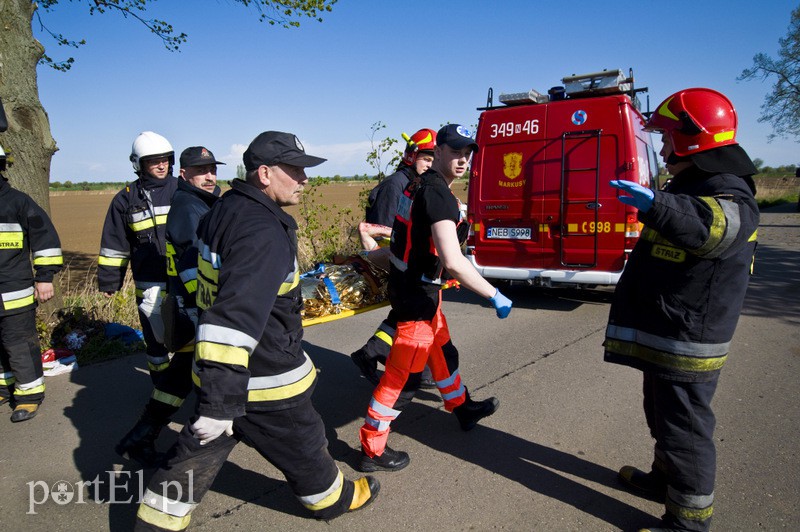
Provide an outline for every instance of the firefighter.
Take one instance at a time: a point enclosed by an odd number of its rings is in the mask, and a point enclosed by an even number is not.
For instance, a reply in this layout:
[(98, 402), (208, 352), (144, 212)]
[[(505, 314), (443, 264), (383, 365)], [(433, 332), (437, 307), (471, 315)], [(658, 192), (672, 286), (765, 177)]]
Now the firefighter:
[(438, 131), (433, 166), (429, 171), (410, 181), (401, 198), (394, 223), (390, 258), (389, 297), (397, 323), (393, 344), (386, 364), (386, 369), (373, 393), (360, 434), (362, 453), (358, 468), (365, 472), (380, 470), (395, 471), (406, 467), (410, 460), (407, 453), (386, 446), (391, 423), (413, 397), (420, 381), (408, 378), (422, 371), (425, 365), (429, 365), (447, 411), (454, 412), (463, 431), (472, 430), (479, 420), (494, 413), (500, 405), (495, 397), (480, 401), (472, 400), (460, 377), (458, 353), (450, 338), (446, 321), (441, 309), (441, 287), (450, 276), (467, 288), (491, 301), (499, 318), (506, 318), (511, 310), (512, 302), (478, 274), (461, 252), (461, 244), (465, 241), (468, 228), (457, 199), (450, 190), (453, 181), (466, 172), (472, 154), (478, 147), (465, 127), (451, 123)]
[[(198, 227), (199, 245), (197, 304), (201, 310), (195, 350), (196, 373), (194, 377), (199, 398), (195, 416), (184, 427), (164, 466), (153, 476), (137, 514), (137, 530), (183, 530), (189, 523), (192, 509), (201, 500), (236, 443), (243, 440), (283, 472), (295, 496), (317, 519), (330, 519), (369, 504), (378, 495), (379, 483), (370, 476), (347, 481), (327, 450), (324, 423), (310, 400), (317, 378), (316, 368), (302, 347), (302, 299), (297, 258), (296, 221), (280, 207), (299, 204), (306, 180), (305, 168), (321, 164), (325, 159), (307, 155), (300, 141), (291, 133), (268, 131), (256, 136), (243, 155), (247, 180), (232, 182), (232, 189), (215, 204)], [(180, 484), (179, 500), (169, 486)]]
[[(410, 180), (426, 172), (433, 165), (436, 142), (436, 132), (430, 129), (421, 129), (408, 138), (406, 148), (397, 171), (380, 182), (369, 194), (365, 221), (358, 225), (363, 248), (368, 252), (367, 258), (388, 270), (389, 252), (388, 247), (398, 202)], [(397, 322), (394, 312), (390, 311), (388, 316), (379, 326), (364, 346), (351, 354), (351, 358), (361, 372), (372, 384), (377, 385), (380, 379), (377, 369), (378, 362), (384, 364), (391, 348)], [(420, 380), (420, 386), (426, 388), (436, 387), (427, 365), (422, 373), (411, 378)]]
[[(169, 352), (163, 344), (163, 323), (160, 313), (161, 300), (166, 289), (166, 246), (165, 229), (172, 196), (179, 182), (172, 174), (174, 151), (167, 139), (156, 133), (147, 130), (134, 139), (130, 159), (138, 178), (115, 195), (109, 207), (104, 224), (98, 263), (98, 289), (109, 298), (121, 289), (129, 263), (136, 289), (136, 301), (146, 347), (147, 363), (152, 383), (157, 387), (160, 376), (169, 364)], [(115, 447), (115, 451), (124, 458), (137, 461), (143, 465), (154, 465), (161, 457), (155, 450), (154, 442), (164, 424), (163, 420), (173, 412), (173, 404), (153, 400), (148, 406), (138, 423)]]
[[(207, 212), (220, 195), (220, 190), (216, 183), (217, 164), (226, 164), (216, 160), (212, 152), (203, 146), (186, 148), (181, 154), (179, 177), (166, 222), (167, 293), (161, 306), (161, 314), (164, 325), (164, 345), (173, 354), (156, 382), (142, 419), (131, 433), (134, 443), (139, 434), (156, 434), (169, 423), (172, 416), (181, 406), (192, 389), (191, 367), (194, 350), (194, 339), (197, 322), (197, 309), (195, 301), (197, 257), (198, 251), (196, 231), (201, 217)], [(146, 438), (147, 454), (153, 457), (148, 463), (154, 463), (161, 455), (155, 451), (153, 440)], [(124, 453), (125, 444), (121, 444), (120, 454)]]
[(10, 402), (13, 407), (11, 422), (21, 422), (34, 417), (43, 401), (45, 389), (40, 345), (36, 325), (36, 312), (37, 300), (42, 303), (54, 296), (53, 277), (61, 270), (63, 263), (59, 237), (47, 213), (26, 194), (12, 188), (3, 174), (7, 165), (6, 153), (0, 145), (0, 362), (2, 369), (0, 376), (0, 405)]
[(654, 191), (629, 181), (610, 182), (623, 193), (618, 200), (638, 208), (644, 228), (615, 290), (604, 344), (606, 361), (643, 370), (644, 415), (655, 443), (653, 463), (648, 473), (627, 465), (619, 471), (620, 481), (637, 493), (666, 502), (661, 527), (648, 530), (708, 531), (713, 513), (716, 455), (713, 437), (715, 419), (711, 403), (741, 310), (754, 258), (759, 215), (752, 176), (757, 172), (749, 157), (736, 141), (737, 115), (731, 101), (720, 93), (703, 87), (678, 91), (661, 103), (645, 125), (647, 130), (662, 133), (663, 146), (660, 153), (672, 178), (663, 190)]

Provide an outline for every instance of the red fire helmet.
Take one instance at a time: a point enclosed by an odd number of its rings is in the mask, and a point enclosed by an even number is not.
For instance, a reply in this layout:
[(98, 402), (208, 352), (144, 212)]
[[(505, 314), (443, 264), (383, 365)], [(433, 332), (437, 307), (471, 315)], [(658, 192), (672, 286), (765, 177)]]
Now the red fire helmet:
[(677, 92), (665, 99), (651, 116), (646, 125), (644, 130), (664, 133), (670, 137), (675, 155), (682, 157), (724, 146), (737, 144), (735, 139), (738, 121), (735, 109), (731, 101), (721, 93), (707, 88), (689, 88)]
[(407, 145), (402, 158), (402, 162), (410, 166), (414, 164), (419, 152), (433, 152), (436, 145), (436, 131), (429, 129), (421, 129), (412, 135)]

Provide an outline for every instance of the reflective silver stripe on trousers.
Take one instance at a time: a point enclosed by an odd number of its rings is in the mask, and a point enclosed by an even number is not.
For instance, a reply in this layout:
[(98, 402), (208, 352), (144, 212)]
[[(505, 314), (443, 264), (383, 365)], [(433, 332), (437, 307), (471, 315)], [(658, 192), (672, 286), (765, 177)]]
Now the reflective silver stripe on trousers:
[(21, 383), (17, 381), (16, 385), (15, 385), (17, 389), (24, 390), (28, 390), (40, 386), (44, 384), (44, 379), (45, 378), (41, 377), (33, 381), (26, 383)]
[(385, 431), (389, 429), (391, 421), (385, 421), (377, 420), (366, 415), (365, 419), (365, 423), (373, 427), (379, 431)]
[(334, 481), (329, 488), (322, 492), (321, 493), (304, 496), (298, 496), (298, 499), (305, 505), (315, 505), (336, 491), (339, 490), (342, 485), (344, 480), (343, 473), (339, 471)]
[(400, 411), (387, 406), (379, 402), (373, 397), (372, 397), (369, 405), (373, 410), (382, 415), (394, 419), (398, 417), (401, 412)]
[(458, 389), (452, 392), (444, 394), (442, 394), (443, 400), (450, 400), (460, 396), (464, 394), (465, 393), (465, 389), (463, 384), (461, 384)]
[(668, 498), (683, 508), (702, 509), (707, 508), (713, 504), (714, 494), (704, 495), (682, 494), (670, 486), (668, 486)]
[(144, 494), (142, 502), (148, 506), (161, 512), (176, 517), (184, 517), (190, 513), (195, 508), (196, 504), (172, 500), (154, 492), (147, 488)]

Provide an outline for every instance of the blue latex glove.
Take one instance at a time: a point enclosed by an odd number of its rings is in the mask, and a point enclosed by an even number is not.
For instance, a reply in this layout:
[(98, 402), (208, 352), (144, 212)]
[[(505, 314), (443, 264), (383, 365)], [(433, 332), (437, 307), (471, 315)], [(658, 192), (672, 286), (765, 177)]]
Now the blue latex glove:
[(511, 311), (512, 305), (512, 301), (506, 297), (497, 289), (495, 295), (490, 299), (496, 311), (498, 318), (503, 319), (507, 317)]
[(618, 200), (626, 204), (631, 205), (643, 212), (647, 212), (652, 207), (654, 199), (654, 195), (653, 191), (638, 184), (627, 180), (613, 180), (609, 182), (611, 186), (631, 195), (629, 196), (619, 196)]

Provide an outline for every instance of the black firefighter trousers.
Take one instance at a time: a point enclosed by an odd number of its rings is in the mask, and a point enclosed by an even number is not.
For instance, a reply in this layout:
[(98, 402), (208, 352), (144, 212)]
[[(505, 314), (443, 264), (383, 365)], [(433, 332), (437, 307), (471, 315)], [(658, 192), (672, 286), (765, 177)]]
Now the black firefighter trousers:
[[(185, 425), (167, 458), (167, 463), (156, 472), (149, 483), (137, 515), (135, 531), (181, 530), (187, 527), (192, 509), (199, 503), (210, 487), (234, 446), (240, 441), (252, 447), (283, 473), (293, 493), (319, 519), (331, 519), (347, 512), (354, 495), (354, 483), (345, 479), (327, 450), (328, 443), (323, 422), (310, 400), (306, 400), (300, 404), (285, 410), (248, 413), (234, 420), (234, 437), (223, 435), (203, 446), (191, 433), (189, 422)], [(337, 491), (340, 495), (334, 499), (329, 496)]]
[(0, 363), (2, 370), (0, 377), (0, 398), (9, 400), (13, 396), (16, 403), (41, 404), (44, 398), (44, 385), (42, 360), (35, 319), (35, 307), (17, 314), (0, 316)]
[(715, 417), (711, 407), (711, 402), (718, 383), (719, 371), (707, 382), (680, 382), (663, 379), (649, 372), (644, 372), (643, 388), (644, 396), (644, 410), (650, 433), (656, 439), (653, 469), (665, 475), (667, 483), (666, 513), (663, 518), (666, 525), (674, 529), (705, 532), (709, 530), (713, 508), (714, 489), (716, 469), (716, 453), (713, 437)]

